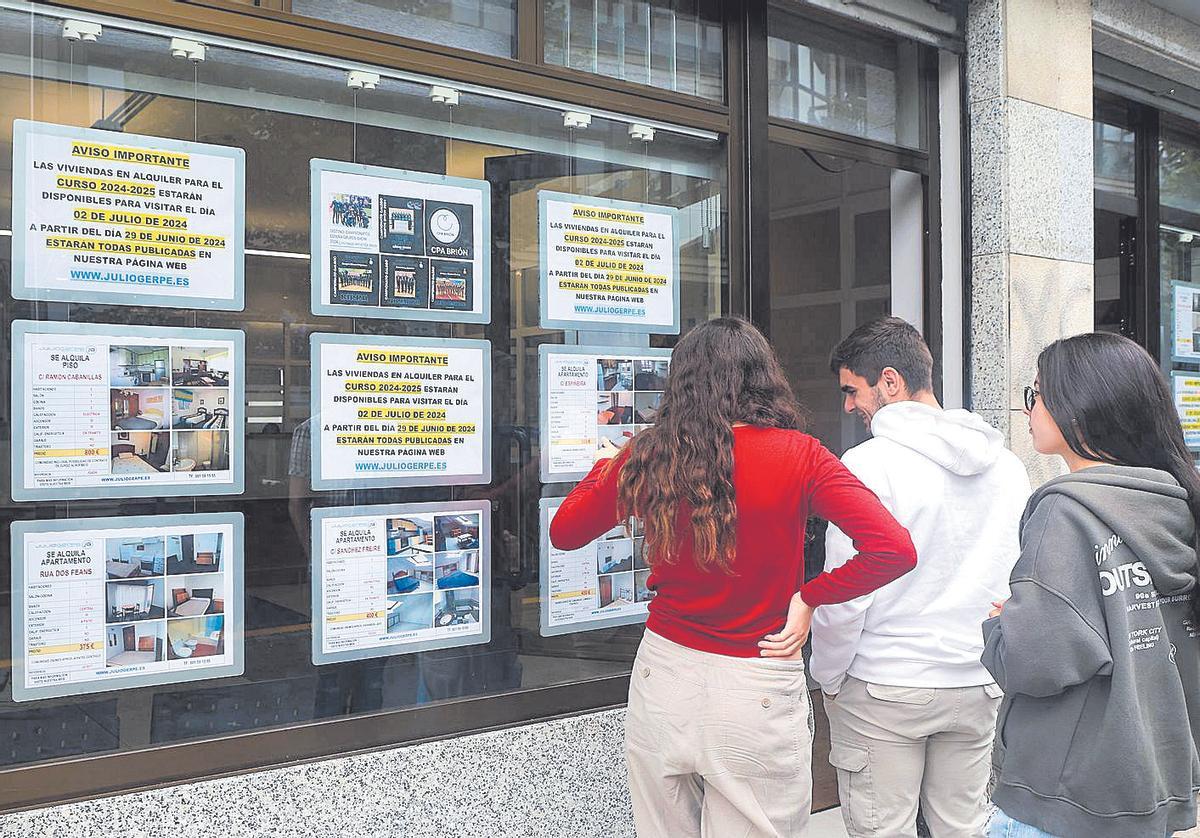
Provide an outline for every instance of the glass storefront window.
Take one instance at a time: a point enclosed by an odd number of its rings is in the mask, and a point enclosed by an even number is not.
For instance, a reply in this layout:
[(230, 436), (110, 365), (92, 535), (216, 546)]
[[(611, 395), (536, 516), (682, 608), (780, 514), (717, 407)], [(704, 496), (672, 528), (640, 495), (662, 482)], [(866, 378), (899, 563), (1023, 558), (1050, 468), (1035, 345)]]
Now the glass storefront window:
[(840, 30), (772, 5), (768, 15), (768, 39), (769, 109), (771, 116), (867, 139), (914, 148), (925, 148), (923, 104), (919, 67), (919, 47), (916, 43), (873, 33)]
[[(106, 131), (104, 147), (118, 148), (135, 135), (243, 150), (245, 199), (245, 310), (13, 299), (13, 172), (0, 176), (0, 284), (4, 335), (15, 320), (129, 331), (134, 327), (237, 331), (245, 340), (244, 403), (236, 404), (216, 360), (185, 347), (175, 382), (176, 354), (117, 350), (108, 375), (122, 377), (112, 394), (113, 446), (131, 468), (158, 461), (150, 427), (169, 436), (200, 431), (163, 426), (155, 383), (170, 402), (171, 420), (223, 429), (223, 418), (242, 412), (246, 432), (229, 443), (245, 452), (244, 495), (13, 502), (5, 484), (0, 510), (2, 524), (114, 517), (241, 513), (245, 520), (244, 589), (235, 591), (244, 613), (244, 674), (217, 680), (161, 684), (14, 703), (11, 659), (0, 673), (0, 725), (7, 731), (0, 766), (15, 767), (90, 754), (126, 752), (339, 717), (526, 691), (628, 673), (642, 628), (637, 624), (547, 637), (540, 630), (541, 594), (539, 500), (566, 494), (571, 484), (540, 482), (540, 345), (589, 342), (586, 333), (541, 327), (538, 302), (543, 260), (539, 194), (547, 191), (659, 209), (676, 218), (681, 331), (729, 310), (723, 214), (726, 152), (722, 137), (660, 124), (653, 143), (631, 143), (624, 121), (597, 116), (586, 131), (566, 132), (561, 108), (469, 89), (453, 111), (430, 100), (428, 87), (386, 75), (375, 90), (351, 91), (344, 68), (232, 46), (212, 46), (200, 65), (172, 58), (167, 36), (110, 20), (97, 43), (68, 45), (61, 36), (62, 18), (49, 12), (0, 13), (0, 166), (14, 159), (14, 120)], [(312, 412), (313, 334), (389, 340), (448, 339), (490, 342), (490, 484), (441, 487), (312, 489), (309, 440), (321, 421)], [(310, 180), (314, 158), (486, 184), (491, 236), (475, 242), (490, 258), (490, 323), (420, 321), (312, 312)], [(437, 530), (435, 545), (453, 543), (461, 554), (437, 581), (490, 574), (490, 613), (481, 615), (478, 599), (445, 597), (442, 584), (429, 594), (435, 620), (489, 620), (490, 642), (314, 666), (312, 655), (313, 588), (312, 513), (333, 507), (467, 501), (491, 509), (491, 555), (469, 556), (478, 536), (468, 523)], [(233, 605), (197, 576), (213, 572), (219, 549), (184, 543), (181, 556), (168, 545), (123, 555), (116, 546), (109, 571), (124, 588), (104, 617), (165, 624), (162, 635), (114, 632), (106, 641), (121, 664), (164, 655), (173, 661), (198, 659), (225, 641), (212, 625), (172, 632), (175, 617), (196, 610), (204, 620)], [(352, 193), (332, 198), (342, 226), (371, 236), (385, 220), (396, 249), (412, 234), (412, 217), (397, 199), (383, 218), (365, 218)], [(400, 570), (374, 581), (391, 603), (437, 583)], [(217, 468), (216, 454), (208, 448), (173, 460), (180, 469)], [(7, 397), (14, 361), (10, 336), (0, 348), (0, 385)], [(632, 347), (671, 348), (675, 336), (639, 334), (622, 338)], [(354, 264), (338, 272), (338, 288), (353, 296), (365, 281)], [(0, 541), (0, 585), (8, 589), (13, 559), (7, 537)], [(0, 448), (7, 453), (15, 428), (11, 403), (0, 422)], [(0, 606), (0, 625), (5, 626), (21, 591), (8, 590)], [(463, 301), (449, 273), (443, 298), (449, 311)]]
[(593, 0), (544, 0), (544, 59), (546, 63), (716, 101), (724, 99), (724, 50), (720, 3), (713, 0), (667, 3), (656, 0), (627, 0), (620, 2)]
[(1119, 104), (1097, 99), (1093, 127), (1095, 182), (1094, 318), (1097, 329), (1134, 337), (1134, 316), (1129, 304), (1135, 276), (1135, 261), (1138, 213), (1135, 184), (1136, 136), (1133, 128), (1128, 126), (1125, 109)]
[(419, 0), (343, 0), (332, 4), (326, 0), (291, 0), (291, 12), (295, 14), (475, 52), (510, 58), (516, 56), (516, 0), (445, 0), (435, 3)]

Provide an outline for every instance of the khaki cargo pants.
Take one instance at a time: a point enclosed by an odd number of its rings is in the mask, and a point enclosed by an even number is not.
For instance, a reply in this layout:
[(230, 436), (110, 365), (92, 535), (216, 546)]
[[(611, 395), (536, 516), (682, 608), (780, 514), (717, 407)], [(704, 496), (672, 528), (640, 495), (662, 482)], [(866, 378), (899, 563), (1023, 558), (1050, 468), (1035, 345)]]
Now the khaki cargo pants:
[(916, 838), (916, 815), (919, 805), (933, 838), (982, 838), (985, 834), (988, 806), (986, 795), (992, 745), (1001, 693), (996, 685), (941, 689), (882, 686), (850, 678), (835, 697), (824, 697), (831, 733), (830, 763), (837, 769), (839, 795), (845, 825), (850, 838)]
[(793, 838), (806, 833), (811, 803), (811, 736), (808, 723), (809, 705), (803, 662), (722, 656), (693, 650), (646, 631), (633, 666), (626, 723), (626, 755), (638, 838)]

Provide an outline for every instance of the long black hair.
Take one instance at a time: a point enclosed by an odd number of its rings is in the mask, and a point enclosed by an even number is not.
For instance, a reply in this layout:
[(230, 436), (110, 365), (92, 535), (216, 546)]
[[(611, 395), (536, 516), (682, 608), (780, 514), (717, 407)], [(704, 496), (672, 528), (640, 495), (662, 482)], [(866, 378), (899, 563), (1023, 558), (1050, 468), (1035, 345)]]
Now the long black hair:
[[(1200, 474), (1186, 445), (1179, 416), (1169, 387), (1157, 363), (1142, 347), (1127, 338), (1111, 333), (1089, 333), (1056, 341), (1040, 353), (1037, 365), (1042, 400), (1071, 450), (1080, 457), (1109, 464), (1157, 468), (1170, 474), (1187, 491), (1189, 504), (1200, 538)], [(1193, 593), (1193, 606), (1200, 620), (1200, 589)], [(1198, 570), (1200, 574), (1200, 542), (1198, 542)]]

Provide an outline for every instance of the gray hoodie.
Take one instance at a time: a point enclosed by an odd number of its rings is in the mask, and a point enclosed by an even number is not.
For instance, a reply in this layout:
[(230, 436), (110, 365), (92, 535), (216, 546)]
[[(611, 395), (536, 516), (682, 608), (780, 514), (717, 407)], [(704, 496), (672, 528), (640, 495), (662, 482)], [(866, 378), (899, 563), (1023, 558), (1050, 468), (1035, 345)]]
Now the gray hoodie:
[(1200, 731), (1200, 642), (1192, 614), (1192, 595), (1198, 583), (1194, 545), (1195, 526), (1184, 491), (1170, 475), (1154, 469), (1103, 466), (1068, 475), (1046, 483), (1032, 496), (1022, 521), (1022, 553), (1011, 575), (1011, 595), (1000, 617), (985, 621), (983, 662), (1006, 693), (999, 715), (995, 752), (998, 780), (992, 800), (1009, 816), (1064, 838), (1157, 838), (1195, 825), (1200, 769), (1195, 742)]

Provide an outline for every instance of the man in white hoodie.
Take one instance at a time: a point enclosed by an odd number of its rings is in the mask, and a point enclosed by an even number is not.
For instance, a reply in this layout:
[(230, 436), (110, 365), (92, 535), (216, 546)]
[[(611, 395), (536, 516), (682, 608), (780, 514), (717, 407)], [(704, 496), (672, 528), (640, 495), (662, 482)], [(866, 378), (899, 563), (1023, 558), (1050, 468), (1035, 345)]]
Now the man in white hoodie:
[[(1000, 691), (980, 662), (983, 644), (981, 625), (993, 603), (1007, 598), (1009, 574), (1019, 554), (1019, 522), (1031, 488), (1022, 462), (1004, 447), (1002, 435), (973, 412), (942, 409), (932, 391), (932, 356), (917, 329), (901, 319), (889, 317), (860, 326), (833, 351), (830, 368), (838, 375), (846, 412), (859, 414), (874, 437), (844, 454), (843, 463), (872, 490), (912, 536), (919, 557), (915, 571), (865, 597), (815, 610), (810, 671), (822, 688), (831, 728), (831, 762), (837, 770), (843, 816), (849, 836), (914, 837), (919, 806), (934, 838), (965, 838), (985, 835), (987, 781)], [(831, 524), (826, 537), (826, 571), (838, 567), (855, 555), (851, 541)]]

